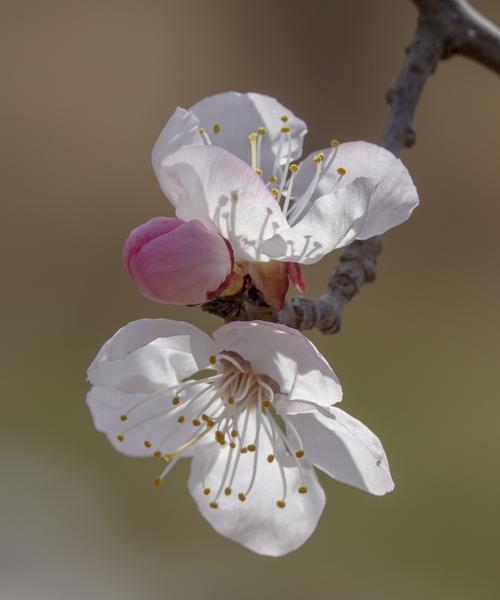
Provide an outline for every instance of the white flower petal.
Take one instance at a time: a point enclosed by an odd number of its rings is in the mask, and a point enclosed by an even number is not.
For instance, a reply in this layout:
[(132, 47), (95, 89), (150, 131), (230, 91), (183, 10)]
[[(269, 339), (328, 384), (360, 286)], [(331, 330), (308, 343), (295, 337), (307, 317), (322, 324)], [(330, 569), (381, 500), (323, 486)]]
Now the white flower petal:
[[(276, 452), (262, 430), (256, 453), (239, 454), (238, 447), (230, 449), (227, 443), (223, 448), (214, 443), (211, 447), (196, 448), (191, 467), (191, 472), (188, 484), (190, 491), (202, 514), (218, 533), (241, 544), (254, 552), (269, 556), (281, 556), (301, 546), (315, 530), (325, 503), (324, 493), (318, 482), (313, 469), (304, 464), (301, 474), (295, 463), (277, 457), (271, 464), (267, 460), (267, 456)], [(230, 456), (232, 460), (228, 471), (230, 476), (234, 460), (237, 456), (239, 461), (231, 487), (231, 495), (225, 495), (223, 491), (217, 499), (218, 509), (211, 508), (210, 504), (215, 498), (220, 486), (224, 487), (230, 482), (223, 476)], [(283, 483), (279, 463), (283, 466), (287, 488), (285, 508), (279, 508), (275, 503), (283, 497)], [(246, 491), (252, 477), (255, 459), (257, 466), (255, 482), (243, 503), (238, 498), (238, 494)], [(255, 430), (255, 411), (251, 411), (248, 430), (251, 436)], [(307, 486), (307, 494), (298, 493), (298, 487)], [(211, 492), (208, 496), (203, 493), (204, 488), (210, 488)]]
[(121, 329), (109, 340), (104, 345), (88, 369), (88, 378), (92, 384), (116, 389), (130, 393), (146, 393), (156, 391), (166, 386), (172, 385), (206, 367), (210, 355), (214, 354), (215, 347), (210, 337), (190, 324), (163, 319), (144, 319), (130, 323)]
[(273, 237), (265, 241), (262, 247), (262, 251), (273, 260), (277, 260), (305, 264), (313, 264), (335, 249), (348, 244), (357, 237), (358, 232), (363, 228), (363, 224), (366, 218), (369, 202), (373, 189), (373, 181), (369, 179), (358, 178), (347, 186), (340, 188), (333, 193), (317, 198), (301, 220), (295, 225), (277, 232)]
[[(266, 178), (270, 176), (276, 155), (279, 147), (281, 134), (280, 129), (285, 124), (280, 118), (286, 114), (288, 118), (286, 125), (290, 127), (291, 145), (291, 160), (301, 157), (303, 138), (307, 131), (306, 124), (275, 99), (266, 95), (250, 93), (227, 92), (208, 97), (192, 106), (190, 110), (199, 118), (201, 126), (205, 128), (210, 137), (213, 144), (224, 148), (247, 163), (251, 165), (251, 151), (248, 139), (249, 134), (255, 132), (261, 127), (266, 128), (266, 133), (261, 140), (261, 157), (260, 166), (263, 170)], [(218, 133), (214, 133), (214, 125), (218, 125)]]
[[(261, 254), (260, 249), (263, 239), (270, 236), (276, 231), (286, 226), (286, 220), (277, 203), (261, 178), (245, 163), (222, 148), (209, 146), (205, 147), (186, 147), (163, 160), (159, 178), (163, 191), (176, 209), (176, 215), (183, 220), (197, 219), (209, 228), (216, 231), (231, 243), (236, 260), (256, 260)], [(261, 256), (262, 261), (268, 260), (266, 256)]]
[[(334, 161), (328, 162), (328, 156), (332, 149), (322, 150), (327, 157), (325, 161), (328, 167), (321, 179), (315, 193), (315, 198), (331, 193), (336, 186), (344, 187), (360, 177), (373, 179), (376, 184), (368, 206), (367, 216), (362, 228), (356, 234), (357, 239), (365, 239), (383, 233), (389, 229), (407, 220), (419, 202), (417, 191), (404, 164), (390, 152), (382, 147), (367, 142), (359, 141), (343, 143), (338, 146)], [(317, 153), (313, 153), (303, 161), (294, 181), (294, 195), (299, 195), (305, 191), (317, 168), (312, 158)], [(338, 167), (345, 169), (346, 173), (340, 178), (337, 172)]]
[(383, 495), (394, 488), (386, 455), (379, 439), (363, 424), (338, 408), (333, 407), (329, 409), (330, 417), (319, 412), (292, 416), (288, 417), (300, 434), (304, 445), (305, 455), (309, 461), (332, 477), (342, 482), (359, 488), (376, 495)]
[[(208, 390), (207, 383), (196, 383), (187, 390), (179, 392), (180, 402), (176, 405), (172, 401), (177, 392), (170, 390), (163, 390), (155, 394), (141, 393), (131, 394), (95, 385), (87, 395), (87, 403), (92, 414), (96, 430), (106, 433), (113, 446), (123, 454), (134, 456), (153, 456), (155, 452), (171, 453), (187, 442), (197, 434), (198, 428), (193, 425), (192, 420), (200, 418), (211, 398), (210, 392), (200, 395), (204, 390)], [(219, 406), (221, 402), (217, 401), (212, 406), (212, 411)], [(183, 422), (178, 422), (180, 416)]]
[(282, 325), (266, 322), (254, 321), (252, 322), (233, 322), (223, 326), (214, 332), (213, 336), (219, 351), (233, 351), (251, 363), (253, 372), (257, 374), (264, 374), (270, 377), (279, 385), (281, 393), (288, 394), (289, 401), (296, 399), (310, 401), (316, 404), (327, 406), (340, 401), (342, 397), (342, 390), (336, 375), (323, 357), (309, 340), (296, 330)]
[(204, 145), (199, 133), (199, 120), (193, 113), (182, 108), (178, 107), (163, 129), (154, 146), (152, 152), (152, 163), (157, 178), (159, 178), (159, 171), (162, 161), (169, 155), (175, 152), (185, 145)]

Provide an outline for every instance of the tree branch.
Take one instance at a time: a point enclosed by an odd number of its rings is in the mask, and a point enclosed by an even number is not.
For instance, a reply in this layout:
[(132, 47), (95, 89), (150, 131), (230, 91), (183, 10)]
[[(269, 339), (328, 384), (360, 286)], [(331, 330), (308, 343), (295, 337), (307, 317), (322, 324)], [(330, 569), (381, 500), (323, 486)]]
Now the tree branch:
[[(412, 0), (418, 10), (417, 28), (406, 51), (406, 57), (398, 78), (388, 91), (386, 97), (390, 107), (389, 117), (380, 144), (397, 156), (403, 147), (411, 147), (416, 141), (413, 120), (420, 97), (428, 78), (435, 70), (440, 61), (455, 55), (463, 55), (500, 74), (500, 29), (472, 8), (466, 0)], [(364, 284), (374, 281), (376, 276), (376, 260), (382, 249), (382, 237), (378, 236), (367, 240), (357, 240), (344, 250), (337, 267), (330, 277), (325, 293), (318, 299), (295, 297), (278, 313), (274, 312), (265, 304), (260, 293), (247, 280), (242, 290), (234, 296), (220, 298), (202, 305), (203, 310), (219, 315), (227, 321), (260, 319), (276, 321), (301, 330), (317, 328), (324, 333), (335, 333), (340, 329), (343, 308), (361, 289)]]
[(487, 19), (477, 11), (465, 0), (412, 0), (419, 12), (419, 21), (426, 21), (437, 28), (444, 43), (445, 53), (442, 58), (447, 58), (456, 54), (463, 55), (488, 68), (500, 75), (500, 28)]

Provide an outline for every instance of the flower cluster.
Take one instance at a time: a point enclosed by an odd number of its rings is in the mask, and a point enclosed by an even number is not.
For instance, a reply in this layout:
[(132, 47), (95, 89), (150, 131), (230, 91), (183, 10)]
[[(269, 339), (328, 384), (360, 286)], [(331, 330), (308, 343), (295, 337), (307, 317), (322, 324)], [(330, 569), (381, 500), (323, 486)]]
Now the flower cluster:
[[(303, 545), (316, 527), (326, 499), (315, 473), (315, 467), (340, 481), (379, 496), (394, 488), (383, 446), (366, 426), (335, 406), (342, 400), (342, 388), (333, 370), (311, 342), (299, 332), (282, 325), (258, 321), (228, 323), (209, 336), (188, 323), (161, 319), (144, 319), (127, 324), (105, 343), (87, 371), (92, 387), (87, 398), (96, 428), (106, 434), (114, 447), (126, 455), (155, 457), (163, 466), (154, 482), (158, 485), (181, 458), (192, 458), (188, 487), (202, 514), (219, 533), (258, 553), (271, 556), (283, 555)], [(336, 143), (299, 163), (306, 124), (267, 95), (228, 93), (204, 99), (189, 110), (178, 108), (163, 130), (153, 150), (153, 167), (163, 190), (175, 208), (176, 218), (157, 217), (131, 232), (124, 249), (124, 263), (144, 295), (159, 302), (193, 305), (218, 296), (237, 293), (245, 277), (249, 277), (271, 307), (281, 308), (290, 280), (301, 290), (305, 287), (299, 264), (312, 264), (337, 247), (384, 232), (408, 218), (419, 199), (402, 162), (383, 149), (364, 142)]]

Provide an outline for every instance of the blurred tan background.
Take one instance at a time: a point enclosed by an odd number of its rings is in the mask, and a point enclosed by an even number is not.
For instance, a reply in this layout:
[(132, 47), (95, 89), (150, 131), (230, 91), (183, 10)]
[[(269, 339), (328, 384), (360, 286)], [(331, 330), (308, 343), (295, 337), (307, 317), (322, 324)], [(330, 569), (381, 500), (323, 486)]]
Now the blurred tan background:
[[(403, 155), (421, 194), (422, 205), (408, 223), (387, 235), (377, 281), (346, 309), (343, 332), (331, 338), (313, 335), (313, 340), (332, 363), (345, 387), (344, 409), (368, 424), (384, 441), (397, 487), (393, 494), (377, 499), (322, 477), (329, 501), (317, 532), (302, 549), (280, 560), (258, 557), (216, 535), (198, 513), (186, 490), (188, 464), (177, 467), (160, 490), (152, 485), (156, 462), (122, 457), (94, 430), (85, 403), (85, 370), (100, 346), (119, 326), (139, 317), (163, 316), (189, 320), (210, 332), (220, 322), (196, 309), (163, 307), (141, 297), (121, 266), (121, 247), (131, 227), (170, 210), (156, 183), (148, 158), (157, 134), (177, 105), (187, 107), (204, 96), (224, 90), (258, 91), (276, 96), (308, 122), (307, 153), (332, 138), (378, 140), (386, 121), (385, 90), (398, 71), (415, 22), (414, 6), (407, 0), (302, 1), (179, 0), (20, 0), (2, 3), (2, 176), (3, 182), (2, 351), (0, 563), (0, 600), (256, 599), (427, 600), (495, 599), (499, 588), (499, 461), (500, 447), (499, 356), (500, 78), (461, 58), (442, 64), (426, 89), (417, 116), (418, 146)], [(305, 271), (312, 293), (320, 293), (333, 258)], [(474, 5), (499, 23), (500, 6), (497, 0), (477, 0)]]

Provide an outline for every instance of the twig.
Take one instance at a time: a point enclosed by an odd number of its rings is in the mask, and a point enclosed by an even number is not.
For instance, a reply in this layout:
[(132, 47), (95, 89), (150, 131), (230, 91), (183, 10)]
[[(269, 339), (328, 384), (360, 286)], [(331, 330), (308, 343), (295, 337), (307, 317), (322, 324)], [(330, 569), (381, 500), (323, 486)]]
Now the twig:
[(324, 294), (318, 299), (310, 299), (297, 297), (286, 303), (284, 308), (277, 316), (277, 321), (301, 330), (317, 328), (324, 333), (335, 333), (340, 329), (343, 306), (360, 290), (363, 284), (374, 281), (376, 276), (376, 260), (382, 249), (382, 236), (377, 236), (366, 240), (357, 240), (345, 249), (339, 260), (339, 264), (330, 277)]
[(442, 58), (447, 58), (456, 54), (465, 56), (500, 74), (500, 28), (487, 19), (477, 11), (465, 0), (412, 0), (419, 10), (419, 22), (426, 21), (437, 29), (437, 36), (442, 39), (445, 52)]
[[(500, 29), (481, 15), (464, 0), (412, 0), (418, 10), (417, 28), (406, 51), (406, 56), (399, 77), (387, 93), (386, 99), (390, 106), (388, 121), (380, 144), (396, 155), (405, 147), (411, 147), (416, 140), (413, 122), (417, 106), (426, 81), (435, 70), (439, 62), (457, 54), (466, 56), (500, 74)], [(229, 320), (265, 319), (283, 323), (300, 330), (317, 328), (324, 333), (335, 333), (340, 329), (343, 306), (360, 291), (364, 284), (374, 281), (376, 276), (376, 260), (382, 249), (382, 237), (378, 236), (367, 240), (354, 242), (341, 255), (339, 264), (330, 277), (325, 293), (318, 299), (296, 297), (286, 304), (281, 312), (275, 313), (263, 302), (262, 297), (248, 281), (240, 293), (227, 299), (223, 297), (203, 305), (203, 309)]]

